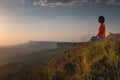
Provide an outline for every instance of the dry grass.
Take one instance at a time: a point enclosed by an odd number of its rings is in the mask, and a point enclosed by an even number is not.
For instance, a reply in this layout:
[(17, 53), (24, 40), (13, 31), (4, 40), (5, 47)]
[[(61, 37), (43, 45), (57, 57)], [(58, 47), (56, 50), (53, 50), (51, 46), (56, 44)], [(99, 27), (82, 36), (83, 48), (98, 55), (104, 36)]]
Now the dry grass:
[(69, 50), (65, 51), (65, 53), (58, 56), (52, 60), (50, 61), (49, 66), (46, 66), (52, 69), (50, 69), (51, 75), (51, 76), (50, 80), (91, 80), (97, 76), (99, 75), (103, 75), (103, 77), (109, 76), (113, 76), (115, 80), (119, 80), (120, 70), (120, 44), (120, 34), (111, 34), (106, 40), (102, 41), (91, 42), (87, 42), (77, 46), (75, 46)]

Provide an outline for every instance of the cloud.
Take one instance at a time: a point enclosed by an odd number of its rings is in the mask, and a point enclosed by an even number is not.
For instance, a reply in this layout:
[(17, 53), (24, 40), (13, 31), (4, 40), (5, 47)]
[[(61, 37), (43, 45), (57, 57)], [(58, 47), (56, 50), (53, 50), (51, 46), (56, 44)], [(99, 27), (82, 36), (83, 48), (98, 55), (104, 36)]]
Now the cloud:
[(120, 5), (120, 0), (107, 0), (107, 4), (110, 5)]
[(96, 0), (96, 3), (101, 3), (101, 0)]
[(120, 0), (103, 0), (105, 1), (101, 0), (96, 0), (96, 3), (102, 3), (100, 2), (105, 3), (108, 5), (120, 5)]
[(100, 4), (105, 3), (107, 5), (120, 5), (120, 0), (20, 0), (22, 4), (23, 3), (26, 3), (27, 5), (40, 6), (53, 6), (51, 7), (58, 6), (72, 6), (77, 4), (78, 5), (83, 4), (81, 5), (92, 3)]
[(0, 0), (0, 5), (4, 6), (15, 7), (24, 7), (25, 5), (25, 0)]
[(47, 2), (47, 0), (39, 0), (41, 1), (36, 1), (32, 4), (35, 6), (40, 5), (41, 6), (45, 6), (49, 5)]
[(117, 0), (107, 0), (107, 4), (114, 4), (116, 1)]
[(33, 4), (35, 6), (39, 6), (37, 5), (44, 6), (73, 6), (75, 4), (88, 3), (90, 1), (88, 0), (41, 0), (37, 1), (34, 1)]
[[(34, 7), (35, 6), (40, 6), (38, 5), (43, 6), (73, 6), (75, 4), (81, 4), (88, 3), (88, 5), (91, 1), (92, 3), (92, 0), (40, 0), (38, 1), (39, 0), (33, 2)], [(120, 0), (103, 0), (105, 1), (101, 0), (94, 0), (95, 3), (102, 3), (100, 2), (105, 3), (109, 5), (120, 5)]]
[(2, 3), (6, 3), (6, 6), (9, 2), (11, 5), (24, 6), (49, 6), (53, 7), (58, 6), (68, 6), (81, 5), (94, 3), (95, 4), (102, 4), (103, 3), (107, 5), (120, 5), (120, 0), (0, 0), (1, 5)]

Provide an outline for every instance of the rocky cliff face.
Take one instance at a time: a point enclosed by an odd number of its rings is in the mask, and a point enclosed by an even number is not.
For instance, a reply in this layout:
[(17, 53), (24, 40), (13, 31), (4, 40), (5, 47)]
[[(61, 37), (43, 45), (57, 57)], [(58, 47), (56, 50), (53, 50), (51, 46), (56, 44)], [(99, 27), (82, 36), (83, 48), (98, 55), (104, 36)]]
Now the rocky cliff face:
[(76, 45), (80, 45), (82, 43), (78, 42), (58, 42), (57, 44), (57, 48), (62, 48), (67, 49), (72, 47)]

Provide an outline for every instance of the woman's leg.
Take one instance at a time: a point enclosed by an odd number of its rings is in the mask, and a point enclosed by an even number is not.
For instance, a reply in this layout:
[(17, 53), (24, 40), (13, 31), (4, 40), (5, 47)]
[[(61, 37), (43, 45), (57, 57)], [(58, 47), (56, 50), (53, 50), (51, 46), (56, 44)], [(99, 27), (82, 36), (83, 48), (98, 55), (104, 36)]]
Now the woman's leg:
[(102, 41), (104, 39), (102, 38), (93, 37), (92, 36), (91, 41)]

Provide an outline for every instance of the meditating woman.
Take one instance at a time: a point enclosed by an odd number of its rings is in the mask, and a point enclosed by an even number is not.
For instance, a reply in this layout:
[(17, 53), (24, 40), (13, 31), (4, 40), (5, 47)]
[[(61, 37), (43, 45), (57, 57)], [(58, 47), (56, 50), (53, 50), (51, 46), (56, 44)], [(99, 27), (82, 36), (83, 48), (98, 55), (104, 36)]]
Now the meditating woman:
[(96, 41), (97, 40), (102, 41), (105, 37), (106, 39), (106, 33), (105, 26), (104, 21), (105, 23), (105, 18), (103, 16), (99, 16), (98, 21), (101, 25), (100, 26), (98, 30), (98, 34), (94, 37), (91, 38), (92, 41)]

